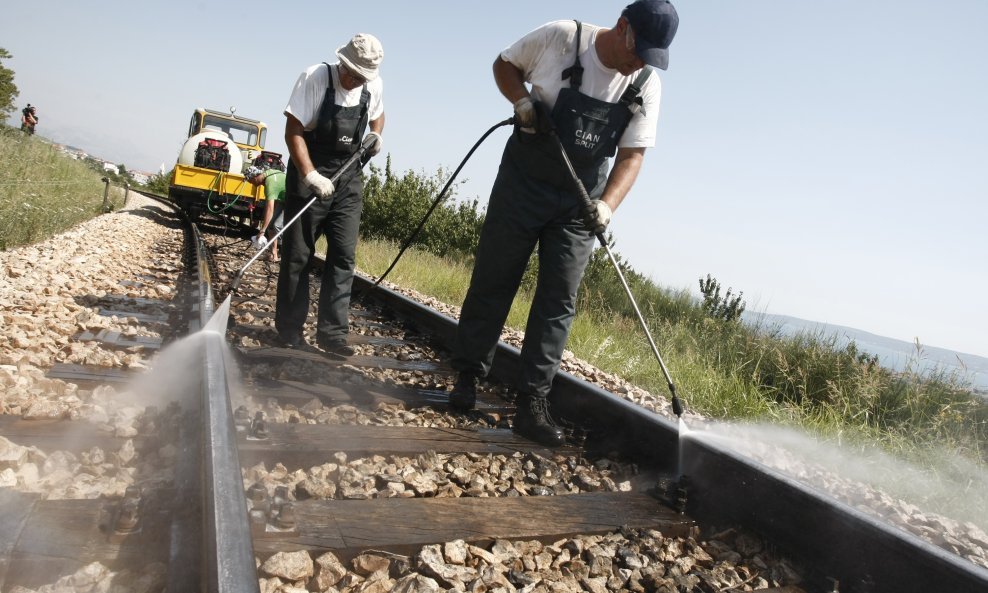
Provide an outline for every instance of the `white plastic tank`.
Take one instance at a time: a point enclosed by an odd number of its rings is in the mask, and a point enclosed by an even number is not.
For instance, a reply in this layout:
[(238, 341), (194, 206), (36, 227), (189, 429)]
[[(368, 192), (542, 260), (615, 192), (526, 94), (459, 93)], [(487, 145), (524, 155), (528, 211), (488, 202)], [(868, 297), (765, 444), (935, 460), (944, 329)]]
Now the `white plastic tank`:
[(243, 170), (243, 157), (241, 151), (228, 135), (223, 132), (208, 130), (199, 133), (189, 138), (185, 143), (179, 155), (178, 164), (185, 166), (194, 166), (196, 151), (200, 143), (209, 138), (223, 141), (227, 143), (226, 148), (230, 155), (230, 160), (229, 173), (241, 174)]

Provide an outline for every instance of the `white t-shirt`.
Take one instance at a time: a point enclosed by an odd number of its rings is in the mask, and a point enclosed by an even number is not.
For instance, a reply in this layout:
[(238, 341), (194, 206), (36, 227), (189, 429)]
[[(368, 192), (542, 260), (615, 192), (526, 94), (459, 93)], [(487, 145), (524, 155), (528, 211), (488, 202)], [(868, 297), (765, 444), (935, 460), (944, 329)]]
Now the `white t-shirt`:
[[(523, 72), (525, 80), (532, 85), (531, 96), (552, 109), (561, 88), (570, 86), (570, 79), (561, 79), (562, 71), (574, 65), (576, 23), (572, 20), (561, 20), (548, 23), (532, 31), (501, 52), (500, 57), (516, 66)], [(625, 76), (601, 63), (594, 47), (595, 38), (602, 27), (582, 23), (580, 63), (584, 69), (580, 92), (596, 99), (614, 103), (618, 101), (625, 90), (637, 77), (640, 71)], [(634, 115), (618, 143), (618, 147), (654, 147), (661, 92), (661, 83), (657, 72), (653, 70), (641, 92), (643, 103), (642, 109)]]
[[(336, 104), (343, 107), (350, 107), (359, 105), (362, 89), (361, 85), (347, 92), (339, 82), (338, 64), (331, 64), (329, 69), (322, 62), (308, 68), (300, 75), (294, 87), (287, 106), (284, 111), (286, 115), (290, 114), (299, 120), (306, 131), (314, 129), (328, 85), (328, 75), (332, 73)], [(366, 84), (370, 97), (368, 105), (368, 120), (375, 120), (384, 113), (382, 78), (379, 76)]]

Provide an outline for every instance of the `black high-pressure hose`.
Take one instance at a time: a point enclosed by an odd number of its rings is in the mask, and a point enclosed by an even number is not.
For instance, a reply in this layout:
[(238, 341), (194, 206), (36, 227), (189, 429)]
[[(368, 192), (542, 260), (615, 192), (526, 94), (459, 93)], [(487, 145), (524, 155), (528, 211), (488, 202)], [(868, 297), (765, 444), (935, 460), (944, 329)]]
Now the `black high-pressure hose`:
[[(509, 118), (496, 124), (484, 133), (468, 152), (439, 194), (415, 230), (406, 240), (394, 260), (389, 267), (374, 284), (367, 289), (377, 287), (395, 266), (400, 258), (417, 236), (437, 206), (441, 203), (459, 172), (479, 146), (499, 127), (513, 124), (514, 118)], [(230, 288), (231, 294), (237, 291), (240, 285), (244, 274), (248, 267), (296, 221), (301, 215), (308, 208), (318, 199), (314, 196), (300, 211), (296, 216), (285, 224), (280, 232), (272, 238), (270, 242), (249, 260), (236, 274)], [(362, 158), (369, 147), (366, 139), (357, 152), (347, 160), (333, 176), (330, 180), (335, 183), (344, 172), (359, 161), (363, 165)], [(361, 294), (357, 294), (354, 298), (359, 298)]]
[(461, 162), (440, 192), (416, 228), (404, 242), (400, 248), (399, 252), (385, 272), (369, 287), (365, 291), (377, 287), (396, 265), (401, 257), (420, 232), (435, 209), (444, 200), (449, 189), (463, 167), (477, 149), (494, 131), (500, 127), (514, 123), (513, 117), (497, 123), (485, 132), (471, 148)]
[[(676, 392), (676, 388), (634, 298), (633, 294), (623, 275), (619, 265), (609, 247), (603, 233), (597, 233), (596, 237), (608, 256), (629, 298), (643, 330), (658, 361), (671, 394), (673, 410), (676, 416), (681, 418), (685, 410), (684, 406)], [(401, 257), (417, 236), (435, 209), (443, 200), (457, 175), (475, 151), (497, 128), (515, 123), (513, 117), (497, 123), (484, 133), (468, 152), (438, 195), (417, 227), (405, 241), (394, 260), (383, 274), (369, 287), (365, 291), (377, 287), (396, 265)], [(548, 132), (557, 145), (563, 160), (582, 199), (585, 210), (591, 209), (591, 199), (588, 194), (560, 140), (553, 129)], [(359, 298), (364, 291), (354, 297)]]

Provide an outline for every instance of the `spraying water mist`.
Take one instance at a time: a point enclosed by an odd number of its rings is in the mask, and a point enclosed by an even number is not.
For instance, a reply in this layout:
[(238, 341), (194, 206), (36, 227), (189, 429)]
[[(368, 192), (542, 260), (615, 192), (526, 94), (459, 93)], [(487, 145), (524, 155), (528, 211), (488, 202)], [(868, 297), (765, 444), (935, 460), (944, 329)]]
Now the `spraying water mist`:
[(988, 530), (988, 470), (955, 454), (945, 451), (926, 451), (928, 468), (923, 468), (892, 456), (872, 447), (847, 445), (825, 440), (791, 428), (756, 424), (713, 424), (685, 432), (680, 424), (680, 439), (706, 440), (764, 464), (852, 506), (866, 508), (872, 513), (892, 518), (900, 514), (938, 513), (957, 521), (970, 522), (984, 530)]
[[(231, 298), (227, 297), (216, 310), (202, 330), (172, 343), (160, 351), (150, 363), (150, 371), (134, 379), (124, 395), (134, 404), (144, 406), (152, 405), (162, 407), (174, 401), (186, 409), (199, 404), (201, 374), (198, 369), (203, 363), (206, 340), (219, 338), (223, 343), (223, 351), (227, 369), (236, 369), (235, 363), (225, 342), (222, 338), (225, 334), (229, 313)], [(227, 381), (239, 376), (235, 371)], [(231, 392), (242, 393), (241, 389), (231, 389)]]

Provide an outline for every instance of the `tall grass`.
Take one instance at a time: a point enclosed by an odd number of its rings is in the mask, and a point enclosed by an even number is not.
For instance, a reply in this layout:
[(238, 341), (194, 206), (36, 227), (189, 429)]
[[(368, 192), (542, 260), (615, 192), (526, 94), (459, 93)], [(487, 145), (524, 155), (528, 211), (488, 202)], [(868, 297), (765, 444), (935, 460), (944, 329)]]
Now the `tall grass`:
[(28, 136), (16, 128), (0, 126), (0, 215), (0, 250), (41, 240), (65, 230), (100, 213), (103, 199), (104, 185), (99, 174), (83, 162), (71, 159), (37, 136)]
[[(439, 257), (414, 247), (405, 252), (397, 266), (388, 274), (387, 281), (415, 290), (449, 304), (460, 305), (465, 297), (472, 269), (472, 262), (462, 257)], [(390, 241), (371, 239), (363, 239), (358, 243), (357, 258), (358, 268), (376, 277), (383, 273), (391, 264), (398, 252), (399, 244)], [(531, 302), (531, 295), (526, 291), (521, 289), (513, 302), (506, 325), (515, 328), (523, 328)]]

